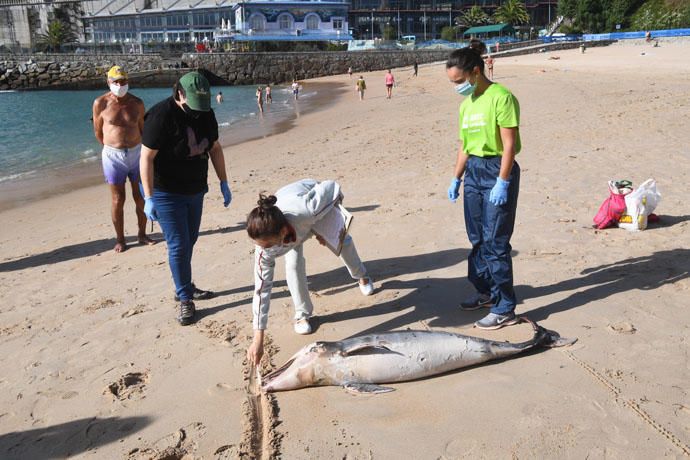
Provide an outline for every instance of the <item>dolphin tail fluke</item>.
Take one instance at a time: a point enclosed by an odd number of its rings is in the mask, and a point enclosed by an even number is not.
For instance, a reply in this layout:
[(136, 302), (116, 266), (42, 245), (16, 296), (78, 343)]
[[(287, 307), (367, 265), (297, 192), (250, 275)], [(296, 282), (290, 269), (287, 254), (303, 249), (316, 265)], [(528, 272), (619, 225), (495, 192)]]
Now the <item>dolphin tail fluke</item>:
[(396, 390), (393, 388), (381, 386), (374, 384), (352, 383), (347, 383), (343, 385), (344, 389), (352, 393), (359, 394), (377, 394), (391, 392)]
[(533, 327), (535, 334), (533, 341), (537, 341), (539, 345), (554, 348), (558, 347), (569, 346), (577, 342), (578, 338), (565, 338), (560, 336), (557, 332), (544, 328), (528, 318), (521, 315), (520, 320), (529, 323)]

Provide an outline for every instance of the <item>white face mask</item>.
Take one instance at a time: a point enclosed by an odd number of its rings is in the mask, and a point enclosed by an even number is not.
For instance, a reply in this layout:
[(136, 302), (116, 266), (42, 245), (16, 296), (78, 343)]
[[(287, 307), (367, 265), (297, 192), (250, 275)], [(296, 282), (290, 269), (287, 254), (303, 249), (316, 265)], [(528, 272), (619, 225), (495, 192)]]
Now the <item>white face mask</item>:
[(467, 80), (461, 84), (456, 85), (455, 87), (455, 91), (459, 94), (463, 96), (467, 96), (472, 95), (476, 87), (476, 84), (472, 84)]
[(110, 83), (109, 86), (111, 92), (117, 97), (122, 97), (126, 95), (128, 91), (128, 85), (121, 85), (121, 86), (114, 83)]

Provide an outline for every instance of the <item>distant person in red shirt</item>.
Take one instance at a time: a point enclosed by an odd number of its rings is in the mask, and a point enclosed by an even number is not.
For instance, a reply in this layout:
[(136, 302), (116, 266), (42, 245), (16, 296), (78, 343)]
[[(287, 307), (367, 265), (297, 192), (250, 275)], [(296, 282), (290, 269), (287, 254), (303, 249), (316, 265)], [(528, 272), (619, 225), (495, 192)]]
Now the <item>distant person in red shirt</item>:
[(394, 77), (392, 74), (390, 69), (388, 69), (386, 74), (385, 76), (385, 80), (387, 95), (387, 99), (391, 99), (392, 95), (392, 89), (394, 85), (395, 81)]

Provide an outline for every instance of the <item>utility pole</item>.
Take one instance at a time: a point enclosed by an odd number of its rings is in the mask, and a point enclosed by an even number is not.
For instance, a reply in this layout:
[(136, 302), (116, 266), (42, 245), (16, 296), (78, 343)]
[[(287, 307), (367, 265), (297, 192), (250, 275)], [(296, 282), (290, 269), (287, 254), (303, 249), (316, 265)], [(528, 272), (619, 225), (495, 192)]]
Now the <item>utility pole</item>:
[(398, 7), (397, 14), (397, 35), (399, 41), (401, 37), (400, 28), (400, 11)]
[(424, 9), (423, 12), (423, 16), (424, 34), (424, 41), (427, 41), (427, 29), (426, 24), (427, 20), (426, 13), (426, 9)]
[(371, 13), (371, 40), (374, 40), (374, 17), (373, 15), (374, 11), (372, 8)]

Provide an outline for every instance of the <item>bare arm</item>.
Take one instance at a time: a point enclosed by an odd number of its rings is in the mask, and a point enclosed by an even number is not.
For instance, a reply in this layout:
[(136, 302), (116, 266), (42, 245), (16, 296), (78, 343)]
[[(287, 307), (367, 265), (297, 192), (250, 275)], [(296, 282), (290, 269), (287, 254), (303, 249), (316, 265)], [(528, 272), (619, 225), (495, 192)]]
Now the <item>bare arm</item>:
[(468, 155), (464, 152), (462, 144), (458, 149), (456, 164), (454, 171), (454, 177), (459, 179), (463, 176), (468, 158)]
[(140, 134), (143, 135), (144, 124), (145, 108), (143, 101), (140, 101), (139, 105), (138, 126)]
[(103, 109), (103, 105), (100, 97), (93, 102), (92, 117), (95, 137), (102, 145), (104, 144), (103, 137), (103, 125), (104, 121), (101, 115)]
[(500, 127), (500, 134), (503, 145), (503, 151), (499, 176), (504, 180), (509, 180), (515, 157), (515, 142), (517, 137), (518, 127), (506, 128)]
[(142, 184), (144, 191), (144, 197), (151, 197), (153, 193), (153, 181), (154, 159), (158, 152), (158, 150), (153, 150), (143, 145), (140, 156), (140, 173)]
[(220, 141), (215, 141), (209, 153), (213, 166), (217, 176), (220, 181), (227, 181), (227, 176), (225, 164), (224, 157), (223, 149), (219, 142)]

